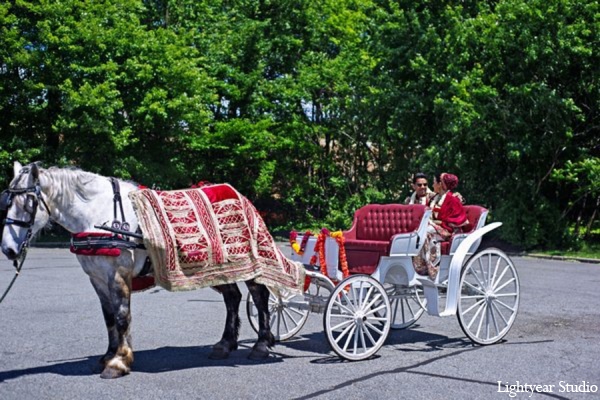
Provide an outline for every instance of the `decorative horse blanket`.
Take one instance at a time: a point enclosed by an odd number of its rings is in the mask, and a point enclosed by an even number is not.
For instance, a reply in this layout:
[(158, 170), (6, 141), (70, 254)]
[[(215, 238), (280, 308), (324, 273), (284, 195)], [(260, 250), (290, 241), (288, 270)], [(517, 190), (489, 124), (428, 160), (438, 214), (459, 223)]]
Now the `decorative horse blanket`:
[(168, 191), (140, 190), (128, 194), (135, 208), (143, 235), (144, 243), (151, 259), (157, 284), (170, 291), (188, 290), (253, 279), (278, 291), (302, 292), (305, 272), (302, 264), (288, 259), (279, 250), (254, 206), (230, 185), (220, 184), (191, 189)]

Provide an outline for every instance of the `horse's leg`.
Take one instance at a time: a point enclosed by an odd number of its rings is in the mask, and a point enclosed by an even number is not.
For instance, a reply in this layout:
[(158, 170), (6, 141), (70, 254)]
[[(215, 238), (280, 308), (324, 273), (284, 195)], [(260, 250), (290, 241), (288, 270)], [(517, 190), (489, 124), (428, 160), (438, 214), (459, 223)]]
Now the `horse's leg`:
[(241, 293), (236, 283), (232, 284), (220, 285), (215, 287), (223, 296), (227, 313), (225, 327), (221, 340), (213, 346), (212, 352), (209, 356), (210, 359), (225, 359), (229, 357), (230, 352), (238, 348), (238, 340), (240, 323), (239, 312), (239, 307), (242, 297)]
[(259, 326), (258, 339), (253, 348), (248, 358), (256, 360), (264, 359), (269, 356), (269, 349), (275, 345), (275, 339), (270, 329), (270, 315), (268, 302), (270, 293), (266, 286), (257, 283), (253, 281), (246, 281), (246, 284), (253, 298), (256, 307), (258, 311), (258, 318)]
[(108, 348), (105, 354), (100, 358), (99, 362), (103, 368), (105, 367), (107, 360), (113, 358), (116, 353), (118, 346), (118, 336), (116, 328), (115, 318), (107, 284), (91, 277), (89, 278), (100, 300), (103, 315), (108, 334)]
[(120, 377), (129, 373), (133, 359), (133, 352), (131, 346), (129, 333), (131, 318), (130, 308), (131, 280), (130, 274), (125, 272), (115, 272), (113, 277), (109, 277), (108, 282), (104, 282), (92, 276), (91, 281), (100, 299), (107, 329), (109, 342), (107, 353), (99, 360), (104, 368), (101, 374), (101, 378), (115, 378)]

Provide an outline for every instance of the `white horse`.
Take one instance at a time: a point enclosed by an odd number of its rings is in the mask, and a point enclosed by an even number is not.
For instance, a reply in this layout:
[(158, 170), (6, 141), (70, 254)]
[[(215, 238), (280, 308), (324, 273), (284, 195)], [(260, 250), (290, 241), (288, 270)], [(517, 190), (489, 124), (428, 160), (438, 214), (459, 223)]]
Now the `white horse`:
[[(119, 180), (117, 185), (119, 189), (122, 208), (117, 203), (113, 184), (109, 178), (76, 169), (54, 168), (44, 169), (35, 164), (24, 166), (15, 161), (13, 179), (8, 190), (3, 193), (1, 206), (7, 213), (2, 239), (2, 251), (8, 259), (14, 260), (19, 258), (30, 237), (52, 220), (72, 233), (87, 232), (102, 232), (94, 226), (106, 223), (110, 226), (115, 218), (128, 223), (130, 232), (138, 230), (138, 221), (127, 193), (139, 188), (133, 183)], [(125, 248), (118, 257), (77, 255), (77, 259), (88, 276), (100, 300), (108, 334), (108, 348), (106, 354), (99, 359), (103, 367), (101, 378), (116, 378), (129, 373), (133, 360), (130, 333), (131, 314), (130, 307), (132, 279), (140, 273), (148, 256), (144, 248)], [(242, 295), (235, 283), (216, 287), (223, 294), (227, 310), (226, 326), (221, 340), (214, 345), (210, 358), (227, 358), (230, 352), (236, 349), (240, 322), (238, 310)], [(261, 359), (269, 356), (269, 348), (274, 345), (274, 338), (269, 327), (268, 290), (265, 286), (247, 280), (247, 285), (259, 311), (259, 337), (249, 357), (253, 359)]]

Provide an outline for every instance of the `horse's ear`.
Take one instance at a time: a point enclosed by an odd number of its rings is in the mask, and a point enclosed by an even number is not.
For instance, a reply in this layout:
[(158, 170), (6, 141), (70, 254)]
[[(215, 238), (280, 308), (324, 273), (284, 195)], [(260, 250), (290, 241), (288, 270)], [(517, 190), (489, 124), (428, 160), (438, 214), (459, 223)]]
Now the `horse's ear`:
[(33, 163), (32, 165), (31, 163), (31, 174), (35, 181), (39, 179), (39, 170), (38, 165), (37, 163)]
[(14, 174), (15, 178), (19, 174), (22, 168), (22, 165), (17, 161), (15, 161), (13, 166)]

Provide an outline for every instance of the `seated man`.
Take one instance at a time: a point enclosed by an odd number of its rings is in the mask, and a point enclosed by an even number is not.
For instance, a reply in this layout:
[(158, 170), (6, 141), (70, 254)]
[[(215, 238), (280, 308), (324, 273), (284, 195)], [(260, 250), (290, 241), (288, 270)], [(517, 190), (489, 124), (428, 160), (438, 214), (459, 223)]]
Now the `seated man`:
[(404, 204), (417, 204), (428, 205), (431, 199), (431, 198), (436, 194), (428, 188), (428, 184), (427, 177), (423, 172), (419, 172), (414, 175), (412, 182), (412, 186), (414, 191), (411, 196), (407, 197), (404, 202)]

